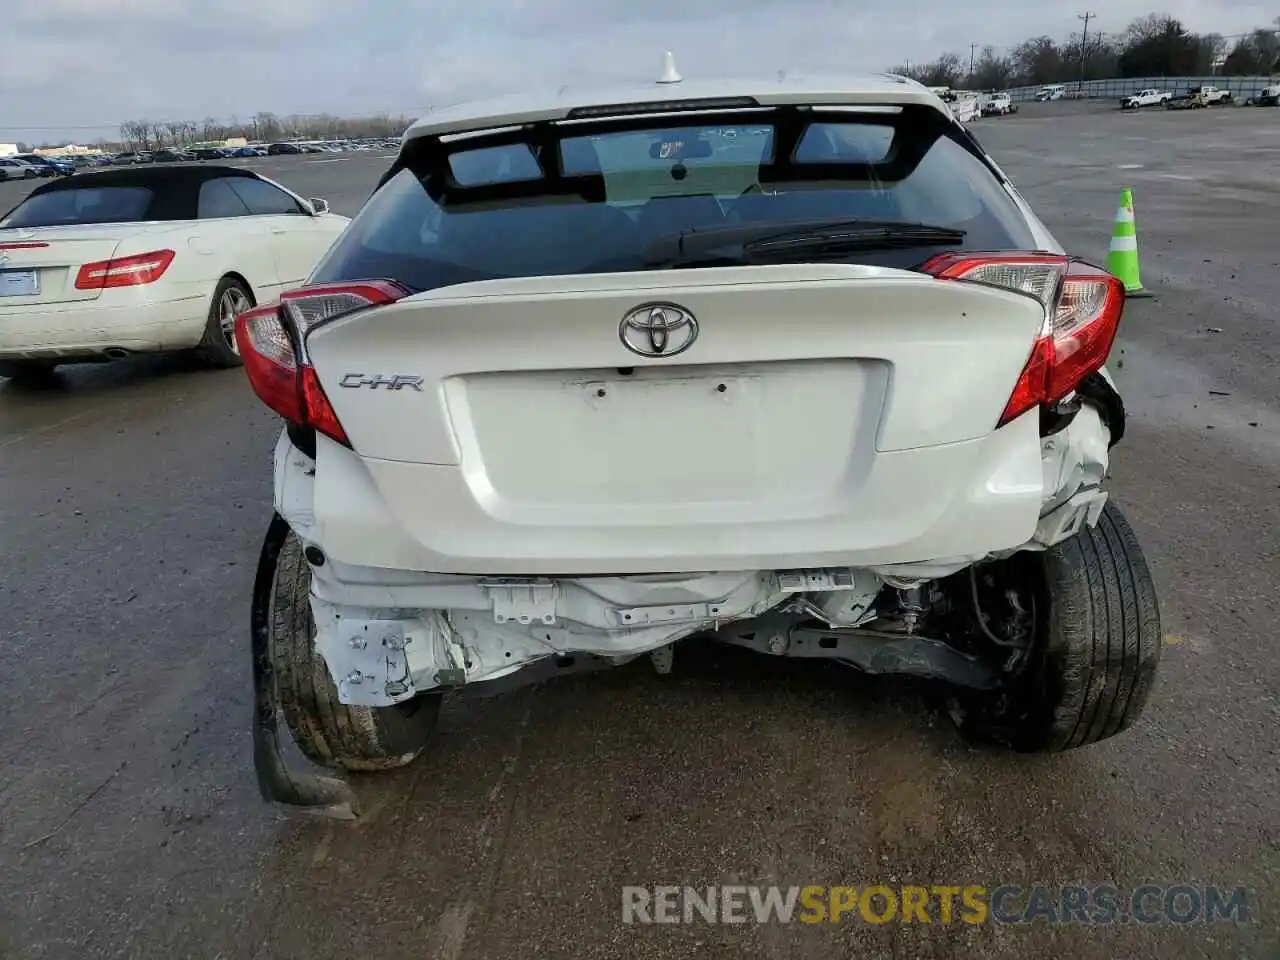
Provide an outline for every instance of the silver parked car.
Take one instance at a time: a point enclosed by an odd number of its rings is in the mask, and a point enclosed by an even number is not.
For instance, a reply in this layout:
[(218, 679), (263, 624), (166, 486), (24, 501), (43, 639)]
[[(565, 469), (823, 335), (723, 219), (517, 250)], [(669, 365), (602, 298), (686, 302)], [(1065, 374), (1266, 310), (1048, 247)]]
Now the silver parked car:
[(0, 180), (31, 179), (39, 177), (40, 173), (36, 168), (20, 160), (9, 158), (0, 158)]

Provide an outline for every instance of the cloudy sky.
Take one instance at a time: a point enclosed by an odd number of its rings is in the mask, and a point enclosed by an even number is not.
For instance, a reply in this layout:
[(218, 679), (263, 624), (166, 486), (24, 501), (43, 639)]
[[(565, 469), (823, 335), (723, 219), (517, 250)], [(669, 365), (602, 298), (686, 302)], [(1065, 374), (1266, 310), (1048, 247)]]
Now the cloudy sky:
[(97, 139), (131, 117), (161, 120), (244, 117), (256, 112), (357, 114), (377, 111), (416, 114), (431, 106), (530, 86), (655, 77), (663, 50), (674, 50), (684, 75), (819, 70), (880, 71), (907, 58), (919, 62), (950, 50), (967, 55), (970, 42), (1006, 46), (1038, 33), (1063, 38), (1081, 26), (1075, 16), (1086, 9), (1101, 13), (1090, 28), (1117, 33), (1134, 17), (1159, 9), (1180, 17), (1190, 29), (1232, 34), (1270, 23), (1278, 11), (1264, 0), (1113, 0), (1093, 6), (1018, 0), (614, 0), (5, 0), (0, 33), (0, 140)]

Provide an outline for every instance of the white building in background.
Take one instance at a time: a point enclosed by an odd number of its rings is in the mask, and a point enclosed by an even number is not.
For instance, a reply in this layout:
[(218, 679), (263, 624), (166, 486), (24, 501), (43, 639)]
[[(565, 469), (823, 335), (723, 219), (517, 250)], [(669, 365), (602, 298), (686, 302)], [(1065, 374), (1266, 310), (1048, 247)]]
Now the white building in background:
[(7, 143), (0, 143), (0, 157), (16, 156), (19, 152), (17, 144)]
[(60, 157), (86, 155), (92, 155), (101, 153), (101, 149), (72, 144), (68, 144), (60, 147), (37, 148), (33, 151), (40, 156)]

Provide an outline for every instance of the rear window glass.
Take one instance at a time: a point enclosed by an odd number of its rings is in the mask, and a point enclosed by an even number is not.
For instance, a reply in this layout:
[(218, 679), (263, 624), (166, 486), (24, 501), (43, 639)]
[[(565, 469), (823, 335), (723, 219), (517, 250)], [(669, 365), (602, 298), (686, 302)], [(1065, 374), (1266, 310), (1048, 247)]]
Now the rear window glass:
[[(316, 270), (315, 282), (387, 277), (419, 290), (490, 278), (643, 270), (653, 245), (692, 230), (761, 224), (785, 228), (794, 221), (845, 218), (927, 223), (966, 231), (964, 242), (947, 249), (1033, 249), (1035, 241), (1017, 205), (988, 166), (956, 138), (962, 135), (944, 120), (915, 125), (869, 113), (862, 116), (810, 122), (787, 157), (779, 157), (775, 125), (753, 116), (751, 124), (659, 127), (592, 134), (574, 129), (549, 147), (527, 143), (449, 145), (448, 169), (416, 167), (414, 157), (373, 195)], [(913, 255), (922, 260), (939, 250), (892, 252), (890, 260), (860, 253), (822, 259), (906, 265)], [(545, 168), (560, 166), (564, 179), (554, 183)]]
[(895, 130), (893, 126), (864, 123), (836, 123), (818, 122), (810, 125), (801, 138), (795, 154), (795, 162), (810, 164), (833, 163), (880, 163), (886, 159), (894, 140)]
[(772, 158), (772, 129), (739, 127), (695, 128), (635, 131), (564, 139), (560, 145), (561, 160), (566, 176), (602, 175), (609, 204), (624, 206), (669, 198), (718, 196), (730, 199), (757, 183), (760, 163)]
[(692, 128), (652, 131), (632, 131), (592, 136), (567, 138), (561, 142), (560, 151), (565, 172), (569, 176), (593, 173), (620, 174), (639, 171), (670, 171), (672, 163), (679, 162), (691, 170), (725, 167), (757, 166), (772, 156), (772, 128), (733, 126), (717, 128)]
[(117, 223), (144, 220), (152, 202), (153, 193), (149, 188), (139, 187), (112, 186), (91, 188), (62, 189), (32, 195), (17, 207), (0, 223), (0, 227), (13, 228), (84, 224)]
[(529, 146), (525, 144), (512, 144), (465, 151), (453, 154), (450, 159), (451, 172), (455, 180), (463, 186), (475, 186), (498, 183), (537, 180), (543, 176), (543, 171)]

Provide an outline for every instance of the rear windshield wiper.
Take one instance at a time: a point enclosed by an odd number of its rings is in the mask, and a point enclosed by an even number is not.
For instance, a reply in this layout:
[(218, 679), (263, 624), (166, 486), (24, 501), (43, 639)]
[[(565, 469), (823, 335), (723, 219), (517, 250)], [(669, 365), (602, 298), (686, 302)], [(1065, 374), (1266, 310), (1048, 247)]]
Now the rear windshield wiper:
[(687, 230), (675, 235), (661, 238), (649, 246), (642, 255), (645, 266), (653, 268), (686, 265), (704, 259), (708, 253), (734, 247), (741, 249), (745, 262), (781, 253), (807, 253), (859, 249), (883, 249), (906, 246), (945, 245), (961, 242), (966, 235), (964, 230), (927, 224), (885, 220), (845, 218), (803, 221), (760, 223)]
[(859, 250), (878, 250), (953, 245), (962, 242), (966, 234), (964, 230), (920, 224), (880, 225), (844, 229), (833, 229), (757, 240), (743, 245), (745, 259), (756, 261), (789, 255), (808, 255)]

